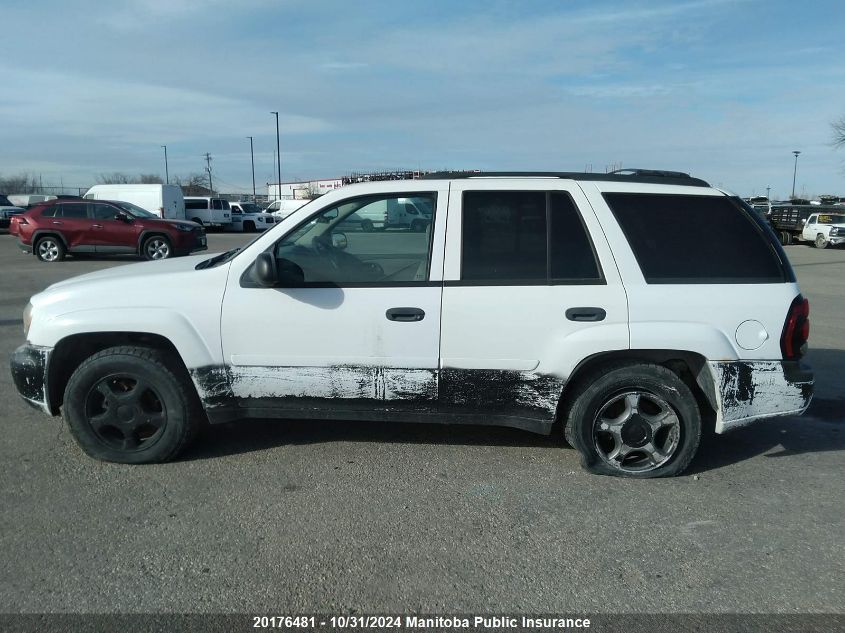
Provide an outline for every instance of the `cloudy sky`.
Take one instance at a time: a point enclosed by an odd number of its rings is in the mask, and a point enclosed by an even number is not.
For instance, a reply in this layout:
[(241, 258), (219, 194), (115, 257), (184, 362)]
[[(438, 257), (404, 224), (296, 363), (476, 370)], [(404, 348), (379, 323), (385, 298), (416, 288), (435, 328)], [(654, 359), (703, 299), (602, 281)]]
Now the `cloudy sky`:
[(774, 198), (790, 195), (794, 150), (800, 150), (797, 192), (845, 194), (845, 151), (831, 147), (831, 121), (845, 115), (845, 3), (841, 0), (668, 0), (640, 1), (562, 0), (527, 2), (448, 0), (362, 2), (303, 0), (0, 0), (2, 47), (0, 63), (0, 175), (34, 172), (47, 182), (87, 186), (103, 172), (164, 173), (162, 145), (167, 144), (171, 175), (203, 171), (205, 151), (212, 154), (215, 184), (225, 191), (252, 190), (248, 135), (255, 138), (256, 178), (261, 189), (274, 178), (275, 125), (271, 110), (281, 111), (282, 180), (339, 176), (352, 171), (397, 168), (604, 170), (610, 165), (684, 170), (745, 195), (764, 193), (769, 184)]

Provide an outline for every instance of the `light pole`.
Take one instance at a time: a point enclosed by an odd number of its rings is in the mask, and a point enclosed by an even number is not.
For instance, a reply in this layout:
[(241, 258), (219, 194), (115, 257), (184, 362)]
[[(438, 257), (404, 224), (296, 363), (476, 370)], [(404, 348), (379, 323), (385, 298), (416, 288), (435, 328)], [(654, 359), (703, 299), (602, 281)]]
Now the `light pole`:
[(250, 140), (251, 159), (252, 169), (253, 198), (253, 203), (255, 200), (256, 194), (255, 177), (254, 160), (253, 141), (253, 137), (251, 136), (246, 137)]
[(279, 129), (279, 113), (276, 111), (270, 113), (275, 115), (276, 125), (277, 154), (277, 167), (278, 189), (278, 196), (281, 201), (281, 174), (280, 165), (281, 161), (280, 152)]
[(767, 200), (770, 200), (770, 189), (771, 189), (770, 185), (767, 185), (766, 189), (767, 193)]
[(169, 184), (169, 172), (168, 168), (167, 149), (166, 145), (164, 145), (160, 146), (164, 149), (165, 169), (166, 173), (166, 184)]
[(801, 151), (795, 150), (791, 153), (793, 153), (795, 158), (794, 167), (793, 181), (792, 192), (791, 198), (795, 199), (795, 189), (797, 170), (797, 163), (798, 157)]

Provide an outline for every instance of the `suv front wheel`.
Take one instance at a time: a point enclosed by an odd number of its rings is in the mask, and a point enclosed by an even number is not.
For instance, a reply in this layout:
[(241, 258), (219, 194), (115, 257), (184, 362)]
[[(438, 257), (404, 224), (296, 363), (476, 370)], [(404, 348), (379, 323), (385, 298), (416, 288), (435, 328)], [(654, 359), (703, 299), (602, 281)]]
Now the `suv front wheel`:
[(164, 353), (151, 348), (127, 346), (109, 348), (91, 356), (74, 371), (66, 387), (62, 408), (63, 416), (80, 447), (90, 456), (100, 460), (134, 464), (166, 461), (176, 456), (196, 434), (203, 414), (188, 379), (179, 377), (181, 373)]
[(157, 260), (166, 259), (170, 257), (172, 253), (172, 248), (169, 240), (165, 236), (156, 235), (148, 238), (143, 242), (142, 251), (144, 257), (148, 260)]
[(660, 365), (638, 364), (618, 366), (593, 375), (582, 381), (574, 396), (565, 424), (566, 439), (581, 452), (583, 466), (589, 471), (599, 474), (639, 478), (674, 476), (686, 470), (698, 447), (701, 433), (701, 417), (696, 400), (689, 388), (674, 372)]

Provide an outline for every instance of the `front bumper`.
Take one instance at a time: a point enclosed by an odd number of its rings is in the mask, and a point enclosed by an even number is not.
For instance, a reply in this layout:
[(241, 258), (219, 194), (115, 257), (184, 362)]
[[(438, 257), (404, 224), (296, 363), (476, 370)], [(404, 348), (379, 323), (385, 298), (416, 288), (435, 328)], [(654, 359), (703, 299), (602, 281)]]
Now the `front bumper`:
[(721, 433), (741, 427), (764, 418), (791, 415), (799, 415), (805, 412), (812, 400), (814, 388), (814, 375), (811, 369), (797, 361), (726, 361), (728, 362), (709, 362), (716, 389), (716, 396), (718, 400), (716, 427), (716, 432)]
[(53, 348), (37, 346), (27, 343), (17, 348), (11, 355), (10, 362), (12, 378), (19, 395), (30, 405), (52, 416), (49, 404), (47, 382), (49, 358)]

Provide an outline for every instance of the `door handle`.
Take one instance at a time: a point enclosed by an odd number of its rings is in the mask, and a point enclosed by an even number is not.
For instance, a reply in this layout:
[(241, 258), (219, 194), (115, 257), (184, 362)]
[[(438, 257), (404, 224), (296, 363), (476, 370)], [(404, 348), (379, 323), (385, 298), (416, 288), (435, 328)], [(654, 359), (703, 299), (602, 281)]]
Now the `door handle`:
[(52, 224), (55, 225), (62, 225), (62, 222), (60, 221), (52, 221)]
[(567, 309), (565, 313), (566, 318), (572, 321), (580, 322), (601, 321), (605, 319), (606, 315), (606, 310), (596, 307), (576, 307)]
[(386, 310), (386, 317), (388, 320), (402, 322), (417, 322), (423, 320), (425, 313), (422, 309), (410, 307), (399, 307)]
[(92, 228), (100, 229), (104, 227), (103, 226), (99, 224), (94, 224), (93, 223)]

